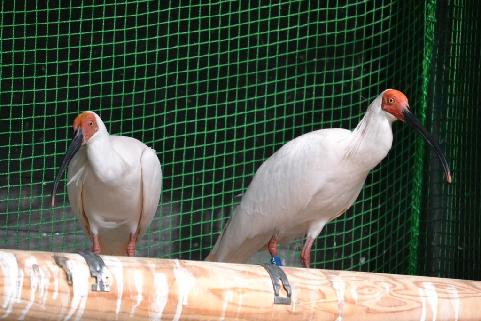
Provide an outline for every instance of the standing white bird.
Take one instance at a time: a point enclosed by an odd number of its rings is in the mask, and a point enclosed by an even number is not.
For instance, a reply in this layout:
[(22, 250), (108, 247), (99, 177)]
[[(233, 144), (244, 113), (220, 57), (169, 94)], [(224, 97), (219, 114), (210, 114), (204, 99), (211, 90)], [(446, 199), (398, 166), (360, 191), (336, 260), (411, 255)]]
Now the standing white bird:
[(207, 260), (237, 263), (244, 263), (259, 250), (266, 246), (273, 258), (277, 256), (277, 244), (308, 235), (301, 253), (301, 261), (306, 268), (310, 266), (310, 253), (313, 242), (327, 223), (343, 214), (353, 203), (359, 195), (369, 171), (377, 165), (389, 152), (393, 141), (392, 124), (396, 119), (404, 121), (421, 134), (438, 156), (444, 168), (447, 181), (451, 183), (451, 174), (446, 160), (437, 143), (409, 110), (408, 100), (402, 92), (392, 89), (386, 89), (369, 106), (364, 117), (353, 131), (337, 128), (317, 130), (298, 137), (283, 146), (260, 166), (241, 201), (234, 211), (233, 216), (219, 237)]
[(87, 111), (78, 115), (73, 122), (73, 127), (75, 135), (62, 163), (60, 170), (55, 180), (52, 196), (52, 206), (54, 206), (55, 194), (59, 181), (68, 165), (68, 193), (70, 205), (77, 216), (83, 228), (91, 239), (93, 252), (97, 254), (135, 256), (136, 242), (140, 239), (156, 213), (161, 191), (162, 181), (161, 165), (155, 151), (138, 140), (130, 137), (109, 135), (105, 126), (100, 117), (95, 112)]

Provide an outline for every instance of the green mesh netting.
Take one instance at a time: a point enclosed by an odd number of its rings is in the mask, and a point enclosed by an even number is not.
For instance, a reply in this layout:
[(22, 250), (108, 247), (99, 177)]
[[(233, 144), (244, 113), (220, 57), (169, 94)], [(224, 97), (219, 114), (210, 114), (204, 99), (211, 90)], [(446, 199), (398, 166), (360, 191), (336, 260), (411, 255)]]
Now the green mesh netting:
[(421, 224), (420, 263), (418, 271), (423, 274), (464, 278), (481, 279), (481, 129), (481, 107), (479, 98), (481, 91), (481, 23), (480, 19), (481, 5), (480, 1), (439, 1), (437, 6), (433, 8), (433, 18), (429, 20), (434, 36), (430, 41), (432, 49), (431, 74), (429, 80), (429, 101), (428, 118), (433, 132), (442, 137), (451, 165), (455, 170), (456, 180), (453, 186), (449, 187), (439, 182), (439, 176), (433, 175), (440, 169), (434, 158), (429, 158), (424, 175), (423, 212)]
[[(99, 113), (111, 133), (136, 137), (157, 150), (164, 174), (162, 198), (156, 218), (138, 247), (138, 255), (194, 259), (203, 259), (261, 163), (284, 143), (301, 134), (324, 127), (354, 128), (372, 99), (385, 88), (394, 87), (406, 92), (415, 113), (440, 139), (454, 173), (453, 186), (444, 185), (439, 166), (416, 135), (400, 124), (394, 125), (395, 142), (389, 155), (369, 176), (357, 203), (343, 216), (326, 226), (313, 249), (314, 267), (400, 273), (418, 273), (481, 279), (480, 264), (481, 242), (478, 234), (481, 229), (480, 119), (478, 95), (481, 91), (479, 5), (476, 1), (411, 1), (288, 1), (276, 4), (227, 1), (204, 3), (153, 1), (118, 1), (114, 4), (42, 4), (31, 1), (5, 1), (1, 2), (0, 215), (0, 248), (75, 251), (91, 247), (69, 208), (63, 180), (54, 210), (49, 206), (52, 183), (71, 137), (71, 123), (78, 112), (91, 109)], [(289, 262), (297, 263), (300, 242), (293, 242), (282, 252)]]

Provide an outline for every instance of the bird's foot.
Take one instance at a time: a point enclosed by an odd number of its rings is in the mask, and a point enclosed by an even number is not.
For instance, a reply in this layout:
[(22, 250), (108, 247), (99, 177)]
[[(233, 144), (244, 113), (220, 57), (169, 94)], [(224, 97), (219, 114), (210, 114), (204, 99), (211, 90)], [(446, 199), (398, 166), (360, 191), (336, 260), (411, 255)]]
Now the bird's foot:
[(310, 264), (310, 258), (311, 248), (313, 244), (314, 240), (314, 238), (310, 237), (308, 237), (301, 252), (301, 261), (303, 265), (305, 268), (309, 268)]
[(310, 253), (305, 254), (307, 255), (302, 255), (301, 253), (301, 261), (302, 265), (306, 268), (309, 268), (310, 266)]
[(135, 256), (136, 243), (136, 239), (137, 237), (136, 233), (131, 233), (129, 242), (127, 246), (127, 254), (130, 258), (131, 257)]
[(277, 256), (278, 254), (278, 241), (277, 234), (274, 234), (269, 241), (267, 245), (268, 250), (270, 254), (273, 258)]
[(92, 252), (97, 255), (99, 255), (101, 251), (100, 245), (99, 241), (98, 236), (97, 234), (94, 234), (92, 238)]
[(273, 235), (267, 244), (267, 248), (272, 258), (271, 259), (271, 263), (276, 265), (278, 266), (282, 266), (282, 261), (280, 257), (278, 255), (278, 235), (277, 233)]

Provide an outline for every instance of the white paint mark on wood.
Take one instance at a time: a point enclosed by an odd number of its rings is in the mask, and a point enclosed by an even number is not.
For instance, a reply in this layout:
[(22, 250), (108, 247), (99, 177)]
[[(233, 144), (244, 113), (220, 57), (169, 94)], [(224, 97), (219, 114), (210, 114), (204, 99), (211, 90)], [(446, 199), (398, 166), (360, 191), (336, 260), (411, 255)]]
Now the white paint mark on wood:
[(90, 271), (88, 267), (84, 261), (80, 261), (71, 259), (67, 259), (66, 264), (67, 268), (71, 271), (72, 275), (72, 292), (73, 294), (70, 302), (70, 306), (69, 311), (64, 320), (65, 321), (70, 320), (75, 313), (75, 320), (80, 320), (84, 312), (88, 296), (89, 290), (91, 287), (92, 281), (90, 275)]
[(429, 282), (423, 282), (423, 286), (425, 290), (425, 294), (427, 295), (427, 299), (432, 311), (432, 321), (436, 321), (437, 317), (438, 303), (438, 298), (436, 289), (433, 283)]
[[(315, 320), (317, 315), (317, 311), (316, 308), (317, 304), (320, 304), (319, 294), (321, 293), (322, 295), (322, 289), (318, 288), (320, 289), (318, 289), (314, 291), (308, 291), (310, 300), (309, 304), (307, 304), (307, 306), (310, 310), (309, 320)], [(301, 303), (301, 309), (305, 309), (306, 305)], [(300, 294), (299, 292), (299, 296), (302, 297)]]
[(297, 289), (294, 284), (291, 284), (291, 298), (292, 310), (290, 311), (294, 312), (296, 311), (297, 293)]
[(225, 320), (225, 315), (227, 310), (228, 304), (232, 301), (233, 297), (233, 292), (229, 290), (229, 291), (226, 292), (224, 300), (222, 307), (220, 319), (218, 320), (223, 321)]
[(136, 300), (134, 304), (132, 304), (130, 314), (131, 318), (135, 313), (137, 308), (141, 303), (143, 300), (143, 278), (142, 271), (140, 270), (135, 270), (134, 273), (134, 284), (137, 294), (135, 298), (136, 298)]
[(39, 296), (41, 301), (40, 303), (43, 309), (46, 309), (46, 301), (49, 293), (50, 281), (50, 275), (49, 270), (44, 268), (41, 266), (39, 266), (39, 277), (40, 275), (39, 284)]
[(52, 299), (56, 301), (58, 297), (59, 285), (59, 270), (60, 269), (56, 268), (51, 270), (53, 270), (53, 288)]
[(35, 257), (32, 256), (25, 259), (24, 266), (24, 270), (29, 278), (30, 282), (30, 296), (24, 308), (20, 312), (18, 319), (20, 320), (24, 320), (26, 315), (30, 310), (35, 300), (41, 277), (40, 273), (40, 269), (37, 261)]
[[(234, 303), (236, 307), (236, 312), (235, 319), (241, 312), (242, 305), (244, 293), (244, 288), (249, 286), (246, 283), (246, 279), (242, 277), (232, 277), (227, 280), (224, 276), (219, 275), (218, 271), (213, 270), (209, 269), (209, 275), (222, 280), (220, 283), (224, 287), (227, 283), (231, 285), (230, 289), (234, 289), (232, 293), (232, 297), (229, 299), (229, 303)], [(237, 299), (234, 301), (234, 297)]]
[(151, 270), (153, 274), (154, 288), (155, 293), (149, 313), (150, 319), (152, 321), (160, 321), (165, 307), (167, 303), (168, 298), (169, 288), (167, 277), (164, 273), (157, 273), (153, 268)]
[(110, 256), (103, 257), (105, 265), (106, 263), (107, 268), (111, 273), (114, 279), (117, 289), (117, 296), (115, 314), (116, 312), (116, 320), (118, 320), (118, 316), (120, 312), (122, 301), (124, 285), (123, 272), (123, 264), (118, 258)]
[(460, 304), (459, 294), (458, 293), (457, 288), (451, 285), (449, 285), (447, 289), (449, 294), (450, 300), (453, 307), (454, 317), (454, 321), (458, 321), (459, 320)]
[(378, 301), (383, 299), (383, 298), (388, 296), (390, 292), (391, 286), (392, 285), (388, 282), (383, 282), (385, 281), (377, 283), (380, 285), (382, 285), (382, 291), (378, 291), (376, 292), (376, 296)]
[(421, 301), (422, 307), (421, 312), (420, 321), (425, 321), (426, 319), (426, 296), (425, 292), (423, 288), (419, 288), (419, 296)]
[(188, 304), (188, 297), (191, 289), (194, 287), (195, 279), (191, 273), (180, 265), (179, 260), (175, 260), (174, 275), (178, 289), (179, 299), (176, 307), (176, 311), (174, 316), (173, 321), (178, 321), (181, 315), (183, 306)]
[(344, 281), (339, 276), (334, 274), (330, 274), (328, 277), (331, 282), (332, 286), (335, 290), (337, 298), (338, 304), (338, 316), (335, 321), (340, 321), (344, 320), (344, 313), (345, 289), (346, 285)]
[(237, 307), (236, 312), (235, 319), (237, 319), (241, 312), (243, 300), (243, 293), (241, 292), (238, 297), (237, 303)]
[(353, 296), (354, 303), (358, 304), (358, 297), (357, 288), (355, 284), (352, 284), (350, 291), (351, 293), (352, 298)]
[(17, 284), (17, 295), (15, 299), (15, 303), (17, 304), (22, 302), (22, 296), (24, 277), (24, 273), (23, 269), (19, 269), (18, 271)]
[[(4, 313), (1, 318), (3, 319), (9, 316), (12, 311), (13, 307), (18, 295), (19, 289), (19, 274), (17, 260), (14, 254), (6, 252), (0, 252), (0, 268), (3, 274), (3, 298), (2, 307), (5, 312)], [(23, 274), (22, 276), (22, 284), (23, 282)]]
[[(67, 282), (66, 272), (52, 260), (53, 262), (48, 265), (48, 269), (52, 279), (51, 292), (51, 299), (57, 303), (58, 310), (57, 315), (62, 316), (66, 315), (67, 311), (69, 307), (70, 297), (70, 287)], [(61, 285), (65, 285), (64, 291), (60, 290)]]

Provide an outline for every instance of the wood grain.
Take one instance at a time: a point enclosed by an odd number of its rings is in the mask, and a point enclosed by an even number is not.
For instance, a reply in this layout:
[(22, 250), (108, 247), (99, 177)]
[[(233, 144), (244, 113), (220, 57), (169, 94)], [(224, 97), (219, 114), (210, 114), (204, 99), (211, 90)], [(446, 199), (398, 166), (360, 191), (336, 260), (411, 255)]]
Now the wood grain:
[[(91, 285), (94, 281), (83, 258), (78, 254), (0, 250), (0, 318), (7, 320), (400, 320), (481, 320), (481, 282), (412, 276), (293, 268), (284, 268), (293, 290), (291, 305), (274, 305), (271, 279), (262, 266), (159, 259), (102, 256), (111, 274), (112, 288), (110, 292), (92, 292)], [(65, 257), (66, 264), (73, 273), (72, 285), (67, 284), (66, 272), (55, 263), (54, 255)]]

